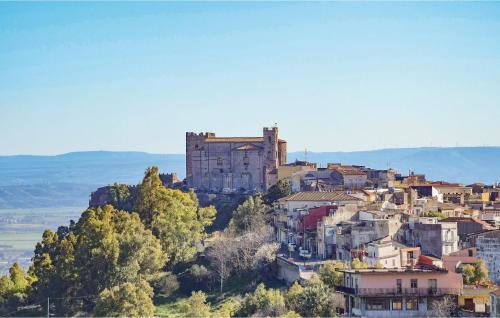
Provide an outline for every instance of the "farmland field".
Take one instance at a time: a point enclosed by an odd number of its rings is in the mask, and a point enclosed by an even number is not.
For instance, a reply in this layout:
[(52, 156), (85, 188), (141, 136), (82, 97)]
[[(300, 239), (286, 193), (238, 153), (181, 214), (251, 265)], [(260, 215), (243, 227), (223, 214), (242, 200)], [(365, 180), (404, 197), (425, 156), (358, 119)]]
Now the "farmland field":
[(0, 273), (5, 273), (14, 262), (19, 262), (25, 269), (29, 265), (30, 259), (34, 250), (36, 243), (41, 240), (42, 234), (45, 229), (56, 230), (59, 226), (68, 224), (71, 219), (77, 220), (84, 208), (82, 207), (61, 207), (59, 208), (42, 208), (20, 209), (0, 209)]

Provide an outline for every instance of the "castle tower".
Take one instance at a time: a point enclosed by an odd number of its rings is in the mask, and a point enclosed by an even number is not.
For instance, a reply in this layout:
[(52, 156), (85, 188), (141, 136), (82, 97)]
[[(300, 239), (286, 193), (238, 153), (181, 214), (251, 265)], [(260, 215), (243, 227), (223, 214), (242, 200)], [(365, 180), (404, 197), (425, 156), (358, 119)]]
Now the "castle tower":
[(216, 137), (214, 133), (202, 133), (186, 132), (186, 178), (189, 187), (193, 187), (193, 152), (196, 151), (203, 150), (205, 146), (205, 140), (212, 137)]
[(271, 128), (263, 127), (264, 146), (264, 150), (265, 166), (269, 172), (279, 166), (278, 153), (278, 127), (269, 127)]

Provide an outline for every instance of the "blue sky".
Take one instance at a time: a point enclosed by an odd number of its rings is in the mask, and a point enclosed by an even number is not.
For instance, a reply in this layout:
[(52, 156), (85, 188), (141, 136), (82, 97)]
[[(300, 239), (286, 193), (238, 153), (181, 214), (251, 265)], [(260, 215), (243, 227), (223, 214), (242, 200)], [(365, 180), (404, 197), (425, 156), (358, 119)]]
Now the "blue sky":
[(185, 131), (212, 131), (220, 135), (252, 136), (261, 134), (262, 127), (278, 123), (281, 137), (287, 139), (289, 150), (344, 151), (394, 147), (433, 146), (499, 145), (500, 107), (500, 3), (472, 2), (407, 3), (395, 2), (370, 3), (365, 2), (309, 3), (290, 2), (224, 3), (128, 3), (0, 3), (0, 154), (50, 154), (87, 150), (134, 150), (161, 153), (183, 153)]

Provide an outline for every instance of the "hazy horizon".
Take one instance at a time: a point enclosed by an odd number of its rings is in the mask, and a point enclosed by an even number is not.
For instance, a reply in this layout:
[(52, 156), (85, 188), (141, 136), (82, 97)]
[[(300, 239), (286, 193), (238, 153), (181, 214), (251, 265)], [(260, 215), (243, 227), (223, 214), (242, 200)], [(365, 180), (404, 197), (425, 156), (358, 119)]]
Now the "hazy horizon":
[[(460, 149), (483, 148), (500, 148), (500, 146), (490, 145), (485, 146), (426, 146), (404, 147), (377, 148), (371, 149), (364, 149), (347, 151), (339, 150), (331, 150), (319, 151), (311, 150), (307, 149), (307, 153), (344, 153), (367, 152), (388, 151), (393, 150), (416, 149)], [(168, 153), (152, 152), (137, 150), (99, 150), (78, 150), (60, 153), (44, 154), (29, 153), (9, 154), (5, 155), (0, 153), (0, 157), (30, 156), (49, 157), (60, 156), (72, 154), (85, 153), (100, 153), (98, 152), (107, 153), (141, 153), (151, 155), (180, 155), (184, 156), (186, 152), (180, 153)], [(305, 149), (301, 150), (287, 150), (287, 153), (303, 153)]]

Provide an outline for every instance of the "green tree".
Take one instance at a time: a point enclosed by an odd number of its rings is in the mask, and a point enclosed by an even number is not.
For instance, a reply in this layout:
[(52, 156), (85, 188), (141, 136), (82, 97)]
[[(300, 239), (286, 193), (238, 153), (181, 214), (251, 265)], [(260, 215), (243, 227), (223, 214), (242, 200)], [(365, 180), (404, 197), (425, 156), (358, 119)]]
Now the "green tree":
[(343, 277), (342, 273), (337, 270), (344, 269), (348, 267), (342, 262), (337, 262), (329, 261), (322, 265), (318, 271), (319, 277), (327, 287), (333, 288), (341, 284)]
[(179, 190), (168, 189), (163, 186), (159, 176), (158, 167), (147, 168), (143, 181), (139, 186), (138, 196), (135, 209), (139, 214), (146, 227), (151, 229), (153, 233), (160, 241), (164, 252), (168, 260), (168, 264), (173, 265), (179, 262), (188, 261), (195, 255), (197, 243), (204, 237), (204, 229), (212, 223), (216, 215), (216, 211), (214, 207), (201, 208), (194, 192), (185, 193)]
[(483, 260), (479, 260), (473, 265), (468, 264), (462, 267), (463, 283), (467, 285), (478, 284), (483, 284), (488, 282), (488, 270), (485, 265)]
[(94, 311), (96, 316), (101, 317), (153, 317), (155, 312), (155, 307), (152, 301), (153, 291), (151, 287), (145, 281), (141, 281), (139, 284), (135, 284), (128, 282), (106, 289), (102, 292), (100, 294), (96, 302), (95, 310)]
[(475, 283), (475, 269), (473, 265), (471, 265), (467, 264), (469, 265), (464, 265), (462, 268), (463, 283), (467, 285), (470, 285)]
[(306, 317), (329, 317), (335, 315), (334, 309), (330, 305), (330, 295), (331, 291), (317, 276), (313, 276), (307, 283), (302, 294), (300, 302), (300, 308), (299, 315)]
[(304, 289), (301, 285), (296, 282), (292, 284), (285, 295), (285, 301), (286, 307), (288, 310), (295, 311), (299, 311), (300, 309), (300, 303), (301, 299)]
[(369, 265), (367, 263), (363, 262), (358, 258), (356, 258), (352, 260), (351, 264), (351, 268), (356, 269), (364, 269), (369, 268)]
[(119, 210), (132, 211), (134, 206), (134, 202), (136, 201), (137, 194), (135, 188), (129, 186), (125, 184), (114, 183), (113, 185), (108, 188), (108, 193), (112, 201), (109, 203)]
[(297, 312), (293, 311), (289, 311), (283, 315), (280, 316), (280, 318), (301, 318), (301, 317)]
[(17, 262), (9, 269), (9, 274), (0, 277), (0, 314), (4, 314), (12, 311), (24, 303), (28, 295), (28, 291), (31, 283), (33, 279), (25, 273)]
[(210, 317), (211, 307), (206, 301), (206, 297), (205, 293), (201, 291), (192, 292), (191, 296), (182, 304), (181, 309), (183, 317)]
[(4, 275), (0, 277), (0, 297), (5, 298), (15, 290), (14, 285), (14, 284), (8, 275)]
[(229, 300), (223, 302), (220, 306), (218, 310), (214, 313), (214, 317), (221, 318), (231, 318), (237, 310), (238, 306), (238, 303), (231, 299), (227, 299)]
[(255, 315), (261, 317), (271, 316), (274, 317), (281, 316), (287, 312), (285, 303), (285, 299), (279, 290), (271, 289), (266, 289), (263, 283), (260, 283), (252, 294), (247, 295), (244, 300), (239, 312), (238, 311), (238, 316), (248, 316)]
[(168, 297), (175, 293), (179, 289), (180, 285), (176, 275), (170, 272), (160, 272), (160, 273), (151, 278), (150, 281), (154, 290), (156, 295), (161, 295), (164, 297)]
[(378, 269), (382, 269), (384, 268), (383, 264), (379, 261), (376, 261), (374, 265), (374, 268)]
[(13, 288), (16, 293), (25, 293), (30, 284), (30, 280), (29, 278), (18, 263), (14, 263), (12, 267), (9, 270), (10, 280), (11, 280), (13, 284)]
[(271, 316), (275, 317), (284, 314), (286, 311), (285, 301), (283, 296), (279, 290), (273, 289), (266, 289), (263, 283), (258, 285), (258, 286), (253, 295), (256, 306), (258, 316)]
[(488, 282), (488, 270), (483, 260), (479, 260), (475, 263), (474, 267), (474, 271), (475, 281), (478, 283), (484, 283)]
[(280, 179), (277, 183), (270, 187), (267, 193), (264, 197), (264, 200), (266, 204), (271, 204), (279, 199), (287, 196), (291, 194), (291, 187), (289, 182), (288, 179)]
[[(57, 235), (49, 231), (44, 234), (42, 242), (37, 245), (31, 271), (38, 279), (34, 284), (35, 295), (39, 301), (44, 301), (46, 297), (57, 298), (54, 302), (56, 314), (61, 315), (73, 314), (79, 311), (92, 312), (95, 304), (93, 300), (87, 296), (99, 295), (107, 289), (109, 294), (104, 294), (106, 299), (115, 294), (113, 287), (119, 286), (128, 286), (123, 284), (130, 283), (145, 290), (144, 286), (148, 285), (147, 281), (159, 272), (165, 263), (165, 257), (162, 252), (160, 243), (142, 223), (138, 214), (119, 211), (108, 205), (102, 208), (90, 209), (85, 211), (70, 233), (61, 240)], [(99, 308), (101, 314), (106, 306)]]
[(255, 228), (258, 228), (265, 224), (265, 214), (268, 209), (268, 205), (265, 205), (260, 195), (256, 195), (247, 198), (242, 204), (240, 204), (234, 212), (231, 220), (228, 227), (229, 231), (235, 234), (241, 234), (244, 232), (249, 231)]

